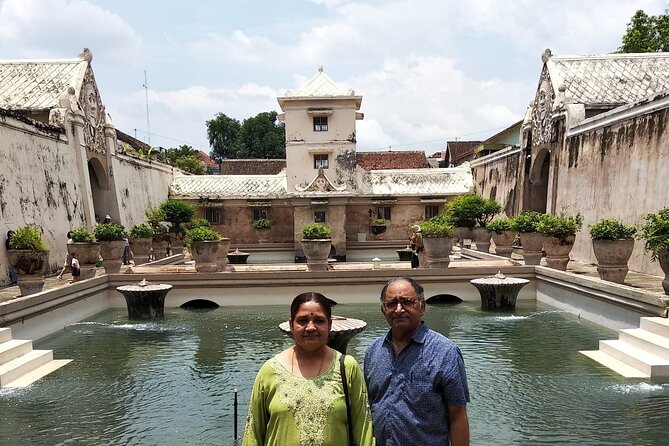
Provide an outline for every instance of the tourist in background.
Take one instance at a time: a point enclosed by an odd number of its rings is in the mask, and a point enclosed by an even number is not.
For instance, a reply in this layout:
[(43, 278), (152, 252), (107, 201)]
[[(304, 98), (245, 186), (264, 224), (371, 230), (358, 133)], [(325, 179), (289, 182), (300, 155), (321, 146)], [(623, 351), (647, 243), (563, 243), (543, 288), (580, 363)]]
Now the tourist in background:
[(74, 251), (71, 255), (72, 258), (71, 263), (71, 268), (72, 278), (73, 276), (71, 283), (73, 283), (79, 281), (81, 276), (80, 265), (78, 260), (78, 256)]
[(446, 445), (461, 446), (469, 444), (469, 429), (466, 405), (470, 400), (464, 362), (459, 348), (446, 337), (429, 329), (422, 320), (426, 307), (423, 287), (411, 278), (396, 278), (387, 283), (381, 293), (381, 309), (390, 327), (389, 332), (372, 343), (365, 354), (364, 372), (369, 394), (375, 437), (379, 446), (432, 445)]
[[(330, 301), (320, 293), (309, 292), (298, 295), (293, 301), (290, 310), (289, 326), (294, 340), (294, 345), (274, 356), (263, 364), (256, 377), (251, 396), (247, 421), (243, 439), (243, 446), (267, 445), (272, 446), (312, 445), (317, 446), (347, 446), (349, 442), (347, 411), (340, 369), (340, 354), (326, 345), (332, 324)], [(345, 356), (345, 370), (350, 407), (352, 434), (356, 446), (369, 446), (375, 444), (372, 431), (371, 419), (363, 375), (355, 359), (350, 356)]]
[[(68, 249), (65, 262), (62, 268), (57, 277), (58, 280), (64, 280), (63, 278), (63, 274), (68, 271), (71, 267), (71, 263), (72, 259)], [(71, 231), (68, 231), (67, 236), (68, 240), (67, 241), (68, 246), (72, 242), (71, 235)]]
[[(10, 265), (8, 266), (9, 270), (9, 275), (10, 283), (12, 284), (16, 284), (18, 280), (18, 275), (15, 269)], [(6, 235), (6, 239), (5, 243), (7, 252), (10, 248), (10, 241), (14, 234), (14, 231), (10, 230), (9, 230)]]
[(412, 229), (412, 234), (409, 243), (410, 247), (413, 252), (411, 262), (411, 268), (418, 268), (422, 264), (423, 268), (427, 266), (424, 258), (424, 247), (422, 235), (420, 225), (414, 224), (411, 229)]

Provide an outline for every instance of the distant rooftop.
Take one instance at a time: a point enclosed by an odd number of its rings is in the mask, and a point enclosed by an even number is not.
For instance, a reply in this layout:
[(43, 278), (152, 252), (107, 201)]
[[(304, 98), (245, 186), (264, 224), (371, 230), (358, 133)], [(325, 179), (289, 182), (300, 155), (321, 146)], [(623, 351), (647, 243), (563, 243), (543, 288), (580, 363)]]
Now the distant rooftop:
[(385, 152), (357, 152), (356, 154), (358, 167), (367, 170), (407, 169), (414, 169), (429, 168), (430, 166), (424, 152), (422, 151), (387, 151)]
[(286, 159), (227, 159), (222, 161), (221, 165), (221, 175), (275, 175), (281, 172), (286, 166)]

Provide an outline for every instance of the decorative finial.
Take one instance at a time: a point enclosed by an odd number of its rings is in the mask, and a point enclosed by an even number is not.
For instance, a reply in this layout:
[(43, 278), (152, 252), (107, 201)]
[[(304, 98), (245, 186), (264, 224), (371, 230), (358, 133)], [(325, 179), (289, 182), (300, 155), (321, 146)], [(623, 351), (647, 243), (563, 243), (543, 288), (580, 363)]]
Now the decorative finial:
[(322, 73), (324, 69), (323, 65), (320, 65), (318, 69), (318, 71)]
[(77, 56), (81, 59), (89, 63), (89, 65), (92, 61), (92, 57), (93, 59), (92, 53), (89, 48), (84, 48), (82, 52)]
[(541, 58), (542, 62), (545, 63), (552, 57), (552, 51), (548, 48), (546, 48), (543, 52)]
[(496, 278), (502, 280), (503, 280), (507, 277), (505, 275), (500, 272), (502, 271), (498, 271), (498, 273), (493, 276)]
[(145, 287), (152, 284), (149, 282), (148, 282), (144, 277), (138, 284), (138, 286), (143, 287)]

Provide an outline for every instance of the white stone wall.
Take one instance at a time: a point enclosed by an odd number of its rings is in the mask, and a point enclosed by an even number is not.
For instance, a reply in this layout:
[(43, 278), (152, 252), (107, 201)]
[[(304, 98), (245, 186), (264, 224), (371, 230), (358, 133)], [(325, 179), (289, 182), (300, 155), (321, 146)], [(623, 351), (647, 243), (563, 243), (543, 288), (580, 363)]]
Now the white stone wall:
[(50, 127), (44, 126), (38, 127), (13, 117), (0, 115), (0, 239), (2, 243), (0, 249), (0, 285), (9, 284), (9, 269), (5, 247), (7, 230), (13, 230), (26, 225), (36, 225), (42, 229), (44, 238), (50, 249), (50, 270), (54, 271), (63, 265), (66, 253), (66, 234), (73, 227), (83, 226), (85, 221), (83, 210), (82, 188), (78, 180), (74, 149), (69, 144), (64, 134), (56, 132)]

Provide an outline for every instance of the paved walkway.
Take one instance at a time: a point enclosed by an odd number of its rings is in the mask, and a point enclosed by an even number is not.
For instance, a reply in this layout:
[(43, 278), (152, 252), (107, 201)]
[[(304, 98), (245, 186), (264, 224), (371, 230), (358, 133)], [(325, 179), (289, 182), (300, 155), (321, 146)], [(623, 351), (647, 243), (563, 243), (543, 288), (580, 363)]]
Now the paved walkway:
[[(632, 272), (630, 271), (627, 276), (624, 284), (639, 290), (658, 295), (665, 295), (661, 284), (662, 277)], [(595, 265), (580, 262), (570, 261), (566, 270), (575, 274), (598, 278)], [(251, 264), (249, 265), (234, 265), (238, 271), (278, 271), (289, 268), (289, 265), (269, 265)], [(72, 276), (67, 272), (63, 277), (64, 281), (58, 280), (56, 276), (45, 278), (44, 290), (60, 288), (69, 286)], [(343, 262), (335, 265), (335, 269), (346, 270), (368, 270), (373, 268), (371, 262)], [(20, 297), (20, 292), (17, 284), (0, 288), (0, 302)], [(382, 269), (391, 269), (406, 268), (406, 262), (383, 262)], [(480, 260), (475, 263), (482, 266), (489, 266), (490, 261)], [(96, 276), (104, 273), (104, 268), (97, 268)], [(131, 266), (121, 266), (121, 273), (125, 272)], [(452, 262), (453, 267), (458, 267), (457, 262)], [(472, 266), (472, 262), (467, 261), (467, 266)], [(306, 269), (306, 264), (294, 264), (302, 266)], [(542, 259), (542, 265), (545, 266), (545, 259)], [(193, 271), (192, 266), (186, 268)], [(514, 256), (513, 260), (518, 260)], [(295, 269), (295, 265), (290, 268)]]

